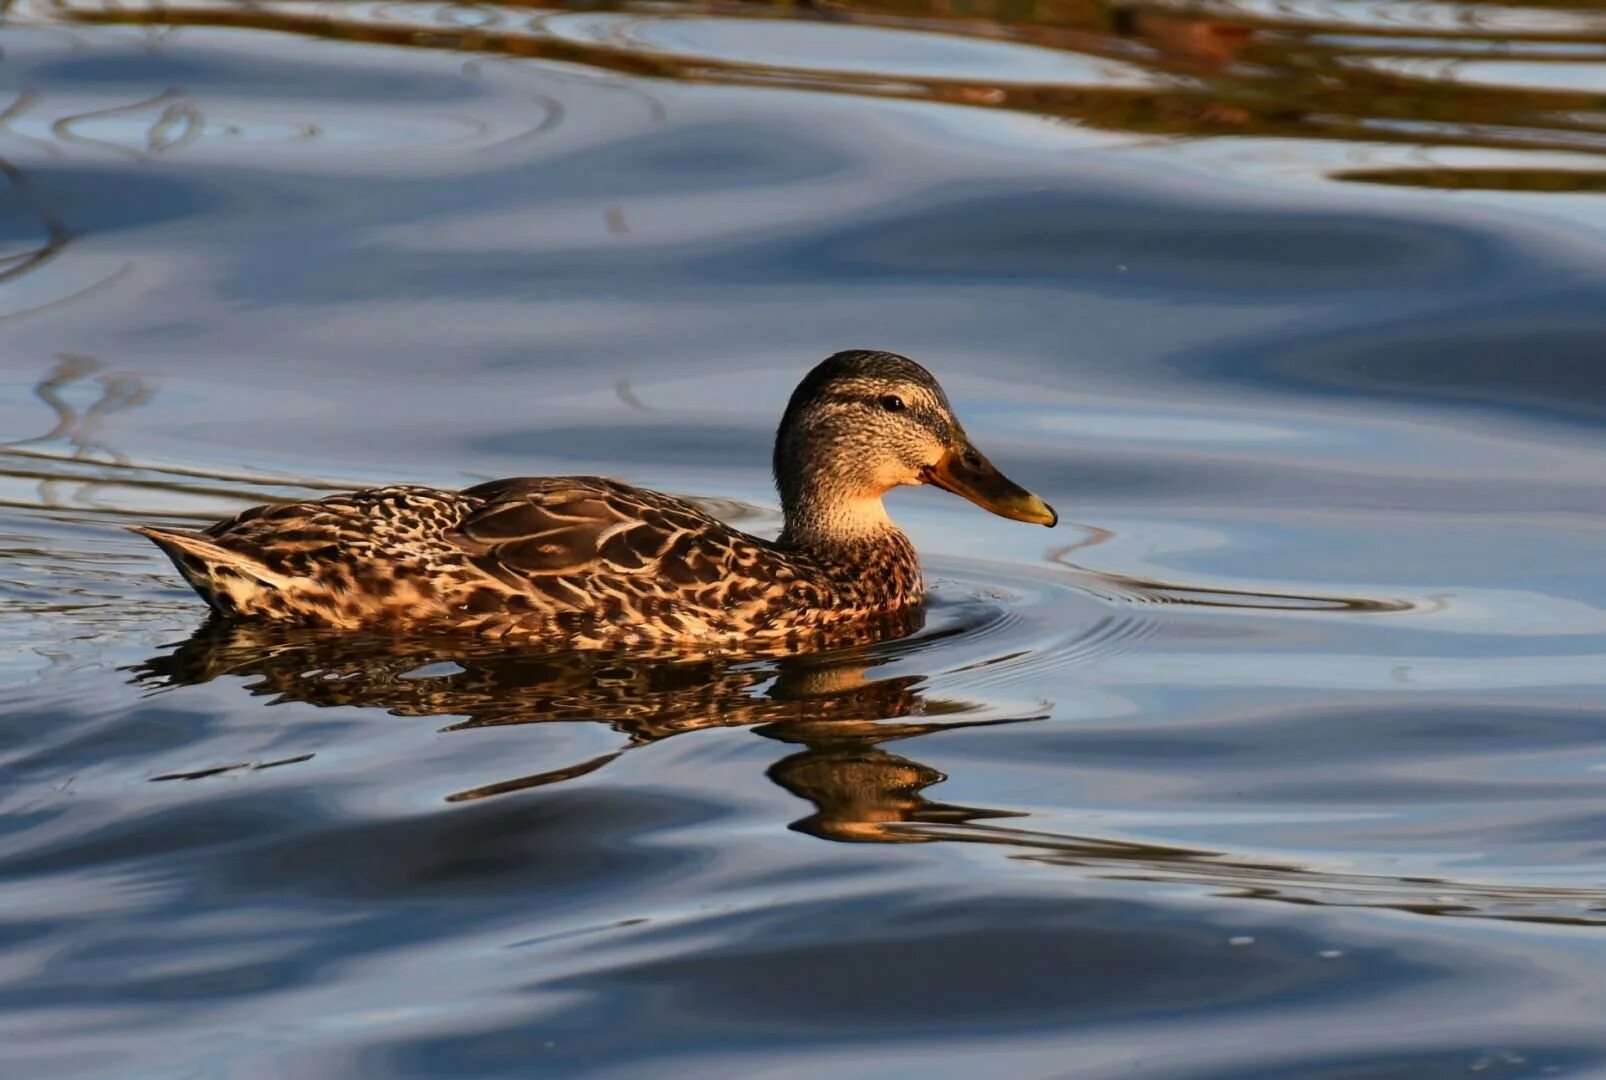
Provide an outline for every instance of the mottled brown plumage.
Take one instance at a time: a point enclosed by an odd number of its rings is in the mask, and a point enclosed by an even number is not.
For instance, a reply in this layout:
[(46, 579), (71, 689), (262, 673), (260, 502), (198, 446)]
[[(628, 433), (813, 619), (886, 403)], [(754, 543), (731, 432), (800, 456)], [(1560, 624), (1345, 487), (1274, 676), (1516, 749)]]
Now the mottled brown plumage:
[(914, 547), (886, 516), (880, 497), (898, 484), (937, 483), (1003, 515), (1053, 525), (1053, 510), (1007, 480), (971, 447), (935, 381), (916, 363), (890, 353), (854, 352), (836, 354), (815, 368), (794, 393), (777, 436), (775, 466), (787, 526), (775, 542), (737, 531), (682, 500), (597, 477), (514, 478), (454, 491), (411, 486), (375, 488), (308, 502), (256, 507), (200, 532), (142, 528), (221, 616), (340, 628), (471, 631), (484, 636), (550, 640), (577, 647), (633, 645), (799, 647), (844, 625), (894, 617), (923, 603), (924, 583)]

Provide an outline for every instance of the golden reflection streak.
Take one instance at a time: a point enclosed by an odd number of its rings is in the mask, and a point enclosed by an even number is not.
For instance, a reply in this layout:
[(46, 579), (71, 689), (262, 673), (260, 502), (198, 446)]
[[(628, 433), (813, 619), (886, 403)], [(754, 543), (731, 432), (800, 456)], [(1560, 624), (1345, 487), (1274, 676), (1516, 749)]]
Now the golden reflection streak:
[(1541, 193), (1606, 193), (1606, 171), (1555, 169), (1466, 167), (1423, 167), (1419, 168), (1387, 168), (1343, 170), (1330, 174), (1335, 179), (1394, 186), (1425, 187), (1447, 190), (1472, 190)]
[[(1606, 49), (1606, 26), (1508, 31), (1349, 22), (1217, 4), (1212, 15), (1155, 4), (1122, 5), (1099, 0), (1035, 0), (970, 4), (917, 0), (807, 5), (714, 2), (664, 5), (600, 4), (587, 12), (638, 13), (651, 18), (716, 17), (768, 21), (796, 19), (994, 39), (1142, 66), (1154, 79), (1152, 87), (989, 82), (965, 77), (887, 76), (865, 71), (834, 71), (655, 52), (618, 40), (580, 42), (558, 38), (540, 24), (552, 9), (514, 3), (498, 5), (493, 11), (529, 10), (535, 18), (523, 27), (492, 19), (470, 27), (454, 16), (459, 5), (378, 7), (337, 4), (93, 6), (61, 0), (50, 9), (62, 19), (80, 23), (242, 27), (397, 46), (466, 50), (586, 66), (646, 78), (840, 92), (1005, 109), (1070, 120), (1095, 128), (1144, 135), (1229, 135), (1512, 150), (1606, 152), (1606, 123), (1598, 94), (1586, 89), (1483, 86), (1357, 64), (1355, 59), (1404, 53), (1452, 60), (1517, 59), (1534, 64), (1577, 60), (1541, 49), (1567, 45)], [(1368, 174), (1351, 170), (1338, 178), (1365, 181)], [(1428, 171), (1418, 178), (1433, 184), (1442, 174)]]

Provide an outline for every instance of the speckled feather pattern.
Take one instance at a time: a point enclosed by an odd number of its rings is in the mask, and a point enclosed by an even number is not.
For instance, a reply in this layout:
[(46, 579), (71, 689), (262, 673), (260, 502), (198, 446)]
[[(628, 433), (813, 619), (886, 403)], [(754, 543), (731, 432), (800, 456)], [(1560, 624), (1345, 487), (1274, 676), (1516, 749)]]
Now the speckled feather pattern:
[(899, 486), (935, 483), (1001, 515), (1052, 526), (1058, 519), (1051, 507), (1003, 477), (970, 443), (935, 378), (907, 356), (871, 350), (846, 350), (817, 363), (793, 391), (778, 427), (772, 460), (786, 526), (774, 542), (738, 531), (683, 500), (598, 477), (514, 478), (454, 491), (412, 486), (374, 488), (307, 502), (257, 507), (200, 532), (138, 528), (165, 551), (192, 586), (226, 619), (342, 629), (469, 632), (491, 639), (521, 639), (568, 647), (772, 652), (854, 643), (907, 632), (922, 610), (925, 588), (916, 552), (887, 515), (882, 497)]
[(752, 641), (801, 646), (847, 622), (890, 615), (923, 603), (924, 583), (914, 547), (896, 528), (822, 548), (774, 543), (743, 533), (676, 498), (593, 476), (505, 479), (454, 492), (410, 485), (374, 488), (307, 502), (256, 507), (198, 533), (139, 529), (165, 550), (188, 581), (224, 617), (263, 618), (313, 627), (454, 630), (507, 638), (551, 638), (576, 647), (663, 644), (717, 647)]

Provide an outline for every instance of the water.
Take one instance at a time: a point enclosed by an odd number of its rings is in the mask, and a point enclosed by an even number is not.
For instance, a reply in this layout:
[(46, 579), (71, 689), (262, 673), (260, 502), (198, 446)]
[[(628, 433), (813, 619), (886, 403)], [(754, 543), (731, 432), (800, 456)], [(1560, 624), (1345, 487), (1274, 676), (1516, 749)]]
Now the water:
[[(1600, 344), (1606, 331), (1606, 15), (1577, 3), (993, 4), (472, 6), (25, 0), (7, 8), (0, 78), (0, 680), (5, 844), (0, 845), (0, 1054), (6, 1076), (803, 1076), (1309, 1078), (1606, 1075), (1606, 585)], [(818, 357), (847, 346), (897, 348), (939, 373), (977, 445), (1066, 519), (1055, 533), (1002, 521), (929, 489), (891, 499), (934, 579), (930, 619), (912, 638), (812, 657), (695, 664), (201, 627), (203, 610), (157, 552), (120, 524), (202, 522), (262, 500), (395, 480), (456, 485), (499, 475), (599, 472), (699, 498), (756, 532), (779, 526), (765, 463), (788, 390)]]

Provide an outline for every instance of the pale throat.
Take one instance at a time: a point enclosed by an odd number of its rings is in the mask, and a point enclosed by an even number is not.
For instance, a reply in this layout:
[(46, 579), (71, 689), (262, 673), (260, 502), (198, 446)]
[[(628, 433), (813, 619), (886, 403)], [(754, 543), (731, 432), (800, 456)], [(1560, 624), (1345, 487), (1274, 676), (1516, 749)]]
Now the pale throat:
[(802, 482), (781, 492), (787, 521), (783, 539), (806, 547), (825, 548), (894, 542), (904, 536), (888, 515), (883, 499), (886, 493), (901, 485), (918, 482), (918, 478), (905, 466), (890, 461), (875, 464), (863, 470), (832, 470), (804, 478)]
[(790, 509), (784, 535), (788, 541), (810, 547), (830, 547), (879, 540), (903, 535), (888, 514), (881, 494), (867, 494), (848, 498), (818, 499), (802, 498)]
[(828, 531), (840, 537), (860, 539), (873, 537), (897, 528), (887, 513), (882, 495), (874, 494), (836, 503), (825, 512)]

